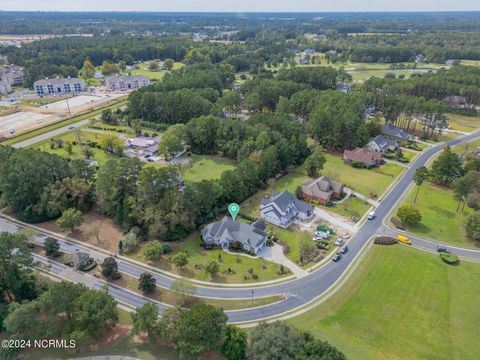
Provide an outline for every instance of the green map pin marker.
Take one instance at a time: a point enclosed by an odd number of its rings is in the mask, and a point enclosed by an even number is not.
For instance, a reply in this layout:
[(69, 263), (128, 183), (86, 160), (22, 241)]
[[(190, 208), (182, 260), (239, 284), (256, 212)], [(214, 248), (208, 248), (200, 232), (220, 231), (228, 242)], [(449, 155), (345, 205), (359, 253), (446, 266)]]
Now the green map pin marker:
[(240, 207), (239, 205), (235, 203), (231, 203), (228, 207), (228, 210), (231, 215), (234, 221), (240, 209)]

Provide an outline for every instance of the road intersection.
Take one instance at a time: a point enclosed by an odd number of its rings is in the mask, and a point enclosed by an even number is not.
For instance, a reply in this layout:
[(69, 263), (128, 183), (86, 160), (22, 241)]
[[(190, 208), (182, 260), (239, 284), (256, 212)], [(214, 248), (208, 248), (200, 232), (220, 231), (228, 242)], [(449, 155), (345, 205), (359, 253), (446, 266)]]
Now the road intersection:
[[(286, 313), (292, 312), (313, 302), (336, 286), (340, 286), (339, 282), (353, 265), (354, 261), (370, 242), (371, 237), (377, 234), (394, 235), (398, 232), (387, 227), (384, 222), (401, 197), (407, 192), (416, 169), (423, 166), (447, 145), (453, 146), (462, 142), (480, 138), (480, 132), (476, 132), (430, 148), (421, 153), (383, 199), (377, 208), (375, 219), (364, 222), (352, 238), (348, 241), (349, 250), (339, 262), (329, 262), (304, 277), (265, 286), (247, 285), (243, 287), (223, 287), (213, 284), (196, 286), (196, 296), (226, 299), (240, 299), (278, 295), (285, 295), (285, 300), (259, 307), (230, 311), (225, 311), (230, 323), (239, 323), (252, 322), (279, 316)], [(168, 306), (128, 290), (83, 273), (74, 276), (65, 265), (35, 255), (36, 260), (50, 264), (49, 272), (66, 280), (85, 283), (96, 289), (103, 289), (107, 284), (109, 293), (118, 301), (123, 304), (134, 308), (138, 307), (149, 301), (155, 303), (162, 311)], [(118, 258), (119, 270), (131, 276), (138, 277), (146, 270), (155, 276), (158, 286), (168, 288), (176, 279), (164, 273), (155, 271), (123, 258)], [(110, 255), (105, 252), (95, 251), (80, 244), (59, 238), (61, 250), (67, 252), (86, 251), (99, 260)], [(448, 245), (460, 257), (473, 260), (480, 261), (480, 250), (461, 248)], [(438, 243), (410, 235), (415, 247), (429, 251), (435, 251)], [(0, 231), (17, 231), (21, 226), (1, 217), (0, 222)], [(42, 234), (34, 240), (40, 244), (49, 235)]]

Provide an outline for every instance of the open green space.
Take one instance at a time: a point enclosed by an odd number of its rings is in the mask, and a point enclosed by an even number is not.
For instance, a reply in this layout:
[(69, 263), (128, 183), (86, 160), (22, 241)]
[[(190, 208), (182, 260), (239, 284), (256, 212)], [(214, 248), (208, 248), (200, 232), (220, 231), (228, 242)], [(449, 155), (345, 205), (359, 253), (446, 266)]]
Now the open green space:
[[(74, 131), (52, 138), (55, 140), (61, 139), (64, 144), (62, 148), (56, 147), (53, 150), (50, 146), (50, 140), (44, 141), (35, 145), (36, 148), (42, 151), (73, 159), (86, 158), (84, 153), (82, 151), (82, 146), (79, 145), (78, 138)], [(97, 161), (101, 165), (105, 163), (109, 159), (118, 157), (116, 155), (108, 153), (101, 149), (89, 147), (93, 154), (91, 158)], [(81, 139), (83, 143), (92, 142), (98, 143), (103, 135), (109, 132), (95, 132), (84, 130), (81, 133)], [(68, 153), (65, 148), (65, 143), (69, 142), (75, 144), (72, 147), (72, 153)], [(113, 133), (117, 136), (119, 134)]]
[(420, 189), (416, 205), (413, 202), (417, 190), (414, 186), (405, 199), (404, 204), (413, 204), (420, 212), (422, 216), (422, 220), (420, 224), (414, 227), (408, 227), (407, 231), (436, 240), (459, 245), (475, 245), (473, 241), (468, 240), (465, 234), (464, 225), (466, 218), (473, 210), (466, 206), (463, 210), (461, 206), (457, 213), (458, 202), (454, 199), (452, 190), (447, 188), (441, 188), (426, 182)]
[(464, 153), (468, 151), (472, 150), (479, 146), (480, 146), (480, 139), (470, 141), (461, 143), (457, 146), (453, 147), (452, 151), (457, 154)]
[(468, 116), (457, 114), (447, 114), (449, 122), (451, 129), (464, 132), (471, 132), (479, 128), (480, 128), (480, 116)]
[[(173, 252), (165, 256), (159, 261), (153, 265), (165, 270), (193, 279), (205, 281), (210, 281), (222, 283), (247, 283), (273, 280), (290, 274), (279, 275), (280, 265), (265, 260), (257, 257), (252, 257), (241, 254), (228, 253), (221, 249), (204, 250), (201, 246), (201, 241), (199, 233), (193, 233), (182, 241), (172, 242), (167, 243), (173, 248)], [(175, 267), (171, 262), (171, 257), (182, 252), (186, 252), (189, 257), (187, 266), (182, 270)], [(214, 278), (210, 278), (205, 270), (205, 266), (212, 261), (217, 261), (220, 266), (220, 271)], [(131, 256), (136, 259), (145, 262), (141, 249)], [(250, 268), (253, 269), (253, 273), (259, 277), (254, 279), (244, 277)], [(231, 273), (226, 272), (230, 267)]]
[(191, 158), (193, 161), (192, 165), (184, 168), (183, 172), (183, 176), (186, 181), (194, 181), (198, 182), (204, 180), (208, 180), (219, 179), (222, 173), (227, 170), (231, 170), (235, 168), (235, 163), (228, 159), (217, 156), (197, 155), (192, 155)]
[(400, 166), (393, 164), (387, 164), (378, 168), (368, 169), (355, 168), (343, 162), (343, 160), (341, 156), (329, 154), (325, 154), (326, 162), (322, 174), (343, 182), (348, 187), (368, 197), (373, 198), (378, 198), (400, 174), (403, 168)]
[(357, 221), (370, 209), (371, 205), (367, 202), (357, 197), (352, 196), (347, 199), (341, 203), (332, 205), (334, 206), (324, 207), (327, 210), (333, 212), (351, 219), (356, 219)]
[[(138, 69), (134, 69), (129, 72), (133, 75), (141, 75), (146, 76), (153, 80), (159, 80), (163, 79), (163, 78), (168, 71), (166, 70), (157, 70), (153, 71), (148, 69), (148, 64), (143, 63), (138, 65), (139, 67)], [(176, 70), (184, 66), (184, 64), (183, 63), (175, 62), (172, 70)]]
[(375, 246), (361, 262), (357, 269), (338, 292), (318, 307), (288, 321), (299, 328), (306, 330), (338, 347), (350, 359), (415, 359), (462, 360), (477, 359), (480, 352), (480, 342), (478, 342), (478, 324), (480, 320), (480, 309), (477, 305), (480, 284), (477, 280), (480, 275), (480, 265), (464, 261), (458, 266), (449, 265), (443, 262), (438, 255), (429, 254), (406, 246), (396, 245), (392, 246)]
[(88, 119), (101, 114), (103, 110), (108, 108), (113, 110), (126, 105), (127, 101), (123, 97), (111, 101), (113, 105), (106, 106), (101, 108), (97, 110), (91, 111), (81, 115), (65, 120), (61, 120), (57, 122), (35, 130), (27, 132), (11, 138), (1, 143), (4, 145), (11, 145), (23, 141), (28, 140), (32, 138), (43, 134), (69, 125), (74, 124), (80, 121)]

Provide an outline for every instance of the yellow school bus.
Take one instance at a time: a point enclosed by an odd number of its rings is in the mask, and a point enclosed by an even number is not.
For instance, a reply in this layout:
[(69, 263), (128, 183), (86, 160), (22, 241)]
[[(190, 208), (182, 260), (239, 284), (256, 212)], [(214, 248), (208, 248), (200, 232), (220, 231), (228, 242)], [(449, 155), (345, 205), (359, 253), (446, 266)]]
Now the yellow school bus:
[(405, 236), (397, 235), (396, 240), (405, 244), (411, 245), (412, 244), (411, 240), (410, 240), (406, 237)]

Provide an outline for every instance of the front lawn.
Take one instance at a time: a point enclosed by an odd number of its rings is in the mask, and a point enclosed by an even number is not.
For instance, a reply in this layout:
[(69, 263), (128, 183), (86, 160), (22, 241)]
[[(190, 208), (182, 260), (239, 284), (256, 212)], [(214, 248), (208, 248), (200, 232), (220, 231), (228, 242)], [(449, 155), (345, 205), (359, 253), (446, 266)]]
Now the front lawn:
[(451, 129), (459, 131), (467, 132), (471, 132), (479, 128), (480, 128), (480, 116), (466, 116), (458, 114), (447, 114), (449, 122)]
[[(176, 273), (189, 278), (205, 281), (210, 281), (222, 283), (242, 283), (266, 281), (276, 279), (281, 277), (279, 274), (280, 265), (267, 261), (257, 257), (250, 257), (228, 253), (220, 249), (204, 250), (201, 247), (201, 240), (198, 233), (193, 233), (184, 240), (167, 243), (173, 248), (173, 252), (163, 257), (164, 258), (154, 265), (164, 270)], [(188, 264), (185, 269), (181, 270), (176, 268), (170, 261), (171, 257), (181, 252), (185, 252), (189, 254)], [(214, 260), (220, 263), (220, 272), (211, 280), (204, 269), (207, 264)], [(245, 279), (244, 276), (251, 267), (258, 278), (256, 279)], [(140, 250), (131, 256), (146, 263), (146, 261), (143, 257), (142, 251)], [(229, 268), (235, 273), (226, 274), (226, 272)], [(292, 274), (284, 274), (283, 276)]]
[(322, 175), (326, 175), (332, 178), (343, 182), (348, 187), (370, 198), (376, 198), (380, 196), (402, 171), (403, 167), (393, 164), (387, 164), (377, 168), (369, 169), (354, 168), (349, 165), (344, 163), (342, 157), (338, 155), (325, 154), (327, 161), (322, 171)]
[(350, 219), (357, 218), (358, 220), (370, 209), (371, 205), (367, 202), (357, 197), (352, 196), (347, 199), (341, 203), (337, 204), (333, 204), (333, 206), (323, 207), (328, 211), (330, 211), (348, 218)]
[(192, 155), (191, 158), (193, 161), (192, 165), (187, 167), (183, 171), (183, 176), (186, 181), (193, 181), (198, 182), (204, 180), (208, 180), (219, 179), (222, 173), (227, 170), (231, 170), (236, 167), (235, 163), (231, 160), (217, 156), (197, 155)]
[(359, 266), (340, 291), (318, 307), (288, 321), (302, 330), (306, 330), (338, 347), (350, 359), (422, 359), (455, 360), (477, 359), (480, 352), (480, 343), (478, 339), (478, 325), (480, 321), (480, 309), (477, 305), (480, 288), (480, 265), (464, 261), (458, 266), (452, 266), (444, 263), (438, 255), (429, 254), (406, 246), (396, 245), (392, 246), (375, 246), (361, 262)]
[(466, 218), (473, 210), (465, 206), (464, 211), (460, 208), (458, 212), (456, 211), (458, 203), (453, 197), (453, 190), (439, 187), (426, 182), (420, 189), (416, 205), (413, 202), (417, 190), (414, 186), (403, 203), (406, 204), (411, 204), (418, 208), (422, 216), (422, 220), (420, 224), (414, 227), (409, 227), (407, 230), (415, 234), (427, 237), (432, 239), (459, 245), (474, 245), (474, 243), (466, 238), (464, 227), (464, 223)]

